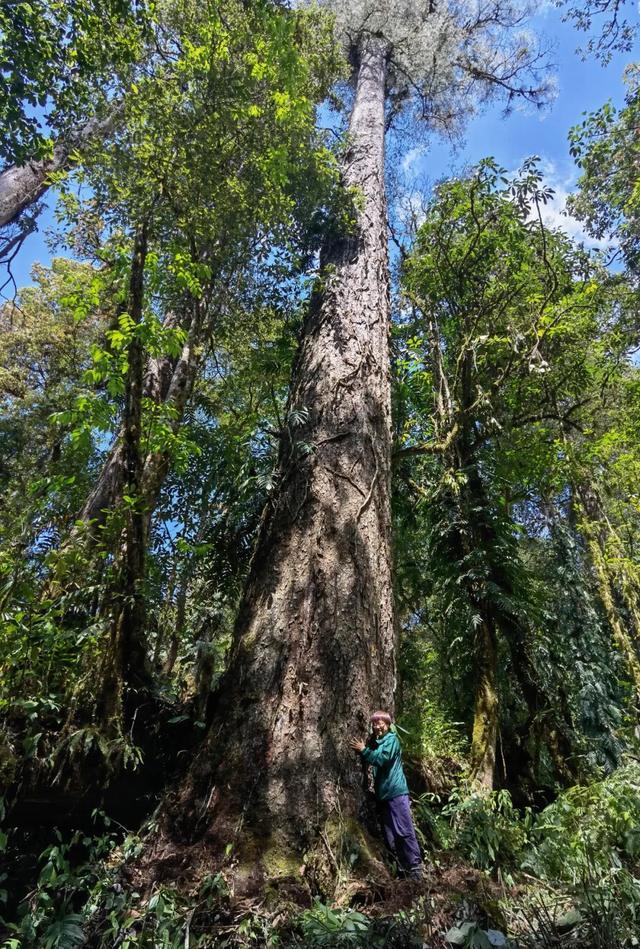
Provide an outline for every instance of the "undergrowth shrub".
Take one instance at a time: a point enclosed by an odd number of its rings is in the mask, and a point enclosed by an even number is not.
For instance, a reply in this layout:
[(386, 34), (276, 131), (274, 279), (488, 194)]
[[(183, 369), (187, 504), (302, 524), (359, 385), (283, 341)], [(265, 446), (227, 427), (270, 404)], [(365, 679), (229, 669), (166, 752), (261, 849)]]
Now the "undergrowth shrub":
[(463, 788), (456, 788), (452, 793), (447, 804), (442, 808), (441, 816), (449, 821), (449, 829), (444, 835), (440, 829), (440, 836), (449, 848), (458, 852), (477, 868), (485, 870), (500, 870), (503, 877), (509, 881), (511, 873), (519, 866), (533, 826), (533, 815), (529, 807), (521, 814), (514, 806), (508, 790), (500, 790), (489, 794), (469, 793)]
[(333, 908), (317, 901), (312, 908), (302, 913), (298, 920), (301, 942), (294, 934), (282, 943), (284, 949), (296, 949), (301, 946), (310, 949), (342, 949), (346, 947), (357, 947), (361, 949), (422, 949), (423, 941), (419, 926), (421, 907), (417, 905), (414, 913), (401, 912), (387, 919), (372, 919), (357, 910)]
[(539, 815), (535, 823), (531, 844), (523, 861), (523, 868), (556, 886), (562, 885), (572, 898), (577, 915), (578, 927), (587, 945), (596, 949), (623, 949), (640, 944), (640, 763), (631, 762), (602, 779), (587, 786), (576, 786), (565, 791)]
[(56, 829), (51, 843), (40, 853), (38, 874), (35, 886), (17, 907), (17, 911), (12, 919), (0, 917), (0, 925), (8, 936), (1, 949), (73, 949), (86, 944), (84, 907), (88, 896), (99, 884), (105, 873), (105, 864), (122, 835), (105, 816), (96, 813), (96, 832), (90, 836), (79, 830), (65, 837)]
[(423, 694), (419, 694), (418, 699), (406, 707), (401, 718), (401, 737), (406, 754), (413, 759), (420, 760), (427, 764), (442, 761), (452, 762), (458, 767), (462, 768), (468, 750), (466, 741), (461, 733), (459, 725), (451, 722), (447, 711), (431, 698)]
[(640, 764), (630, 763), (602, 779), (587, 786), (575, 786), (565, 791), (550, 805), (542, 811), (535, 822), (533, 844), (527, 855), (526, 864), (534, 873), (547, 879), (576, 884), (586, 875), (600, 875), (625, 866), (629, 867), (640, 858)]

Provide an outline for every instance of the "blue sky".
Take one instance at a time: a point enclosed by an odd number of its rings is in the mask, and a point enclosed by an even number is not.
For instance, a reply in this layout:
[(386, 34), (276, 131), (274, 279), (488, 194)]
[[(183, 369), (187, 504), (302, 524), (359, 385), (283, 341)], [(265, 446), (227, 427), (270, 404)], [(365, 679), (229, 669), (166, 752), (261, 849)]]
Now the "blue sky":
[[(541, 0), (539, 13), (528, 26), (543, 35), (552, 46), (558, 95), (552, 105), (541, 113), (515, 109), (509, 117), (504, 118), (498, 105), (476, 117), (467, 128), (463, 145), (454, 151), (449, 143), (433, 140), (426, 151), (408, 150), (403, 164), (408, 179), (427, 177), (433, 181), (461, 170), (464, 166), (490, 155), (508, 170), (515, 169), (526, 156), (536, 153), (542, 158), (547, 182), (556, 190), (556, 199), (547, 211), (548, 223), (561, 226), (578, 238), (583, 237), (579, 224), (562, 216), (564, 201), (578, 175), (568, 150), (567, 134), (570, 127), (580, 121), (582, 113), (592, 111), (610, 99), (617, 105), (622, 104), (624, 96), (623, 69), (634, 57), (616, 54), (605, 68), (593, 58), (583, 62), (575, 50), (586, 39), (568, 23), (563, 23), (561, 13), (547, 0)], [(29, 274), (33, 262), (48, 262), (51, 256), (46, 243), (47, 230), (54, 226), (53, 212), (50, 206), (40, 219), (38, 232), (28, 239), (12, 267), (18, 286), (30, 283)], [(638, 7), (630, 3), (627, 17), (638, 19)]]
[[(580, 122), (583, 113), (593, 111), (610, 99), (619, 107), (624, 101), (623, 69), (635, 58), (630, 54), (615, 54), (606, 67), (592, 57), (584, 61), (575, 50), (586, 42), (586, 34), (577, 31), (571, 23), (563, 22), (562, 13), (548, 0), (541, 0), (539, 14), (527, 25), (552, 47), (552, 58), (557, 86), (557, 95), (552, 104), (541, 112), (514, 109), (508, 117), (503, 117), (501, 108), (496, 106), (475, 117), (467, 127), (462, 147), (453, 151), (447, 142), (433, 141), (422, 156), (417, 150), (406, 155), (404, 166), (408, 178), (428, 176), (431, 180), (449, 176), (485, 157), (492, 156), (507, 170), (515, 170), (525, 157), (536, 154), (540, 156), (547, 181), (555, 190), (556, 196), (546, 213), (547, 223), (562, 227), (579, 240), (585, 237), (578, 222), (566, 218), (563, 213), (565, 197), (574, 185), (579, 173), (570, 155), (567, 137), (570, 128)], [(640, 3), (624, 8), (629, 21), (638, 22)]]

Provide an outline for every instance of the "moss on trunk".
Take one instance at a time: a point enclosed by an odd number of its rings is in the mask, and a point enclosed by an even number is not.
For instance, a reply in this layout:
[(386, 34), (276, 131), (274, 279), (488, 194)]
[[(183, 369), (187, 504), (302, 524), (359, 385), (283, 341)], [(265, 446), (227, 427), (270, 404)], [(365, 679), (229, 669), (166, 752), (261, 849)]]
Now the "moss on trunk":
[(479, 627), (478, 644), (478, 677), (474, 707), (474, 715), (471, 750), (471, 778), (473, 787), (482, 792), (493, 791), (498, 727), (498, 713), (499, 705), (497, 687), (497, 647), (495, 629), (489, 621), (484, 620)]

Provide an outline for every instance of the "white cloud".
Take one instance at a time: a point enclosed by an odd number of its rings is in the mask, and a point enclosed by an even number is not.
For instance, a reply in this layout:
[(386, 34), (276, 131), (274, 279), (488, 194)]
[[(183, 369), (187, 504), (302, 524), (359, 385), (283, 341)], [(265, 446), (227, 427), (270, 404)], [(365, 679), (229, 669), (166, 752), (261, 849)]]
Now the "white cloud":
[(557, 9), (558, 3), (554, 0), (538, 0), (535, 10), (535, 16), (546, 16)]
[[(591, 236), (587, 234), (582, 223), (566, 211), (567, 200), (576, 183), (577, 177), (577, 170), (573, 164), (567, 166), (564, 170), (551, 160), (543, 158), (539, 164), (543, 175), (543, 185), (553, 190), (553, 195), (546, 205), (541, 205), (541, 216), (546, 228), (563, 230), (573, 241), (583, 242), (589, 248), (601, 246), (602, 242), (595, 241)], [(536, 213), (534, 208), (530, 217), (535, 217)]]
[(555, 192), (552, 198), (546, 205), (541, 206), (541, 216), (544, 224), (550, 229), (559, 229), (563, 231), (574, 240), (583, 242), (589, 246), (595, 246), (595, 242), (586, 233), (581, 222), (566, 211), (566, 203), (569, 193), (566, 189), (558, 185), (553, 185), (548, 182)]
[(405, 174), (409, 173), (423, 156), (427, 150), (425, 145), (419, 145), (411, 149), (402, 157), (401, 166), (402, 170)]

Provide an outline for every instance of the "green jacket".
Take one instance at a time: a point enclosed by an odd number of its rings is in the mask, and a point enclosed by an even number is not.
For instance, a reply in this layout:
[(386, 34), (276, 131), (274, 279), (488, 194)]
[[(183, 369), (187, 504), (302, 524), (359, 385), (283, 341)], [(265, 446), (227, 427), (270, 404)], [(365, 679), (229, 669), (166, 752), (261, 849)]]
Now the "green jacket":
[(380, 801), (386, 801), (408, 793), (408, 788), (402, 765), (402, 756), (400, 744), (396, 734), (390, 730), (379, 740), (375, 740), (374, 747), (366, 747), (362, 750), (361, 755), (365, 762), (373, 767), (375, 798)]

